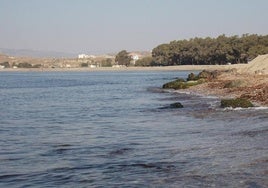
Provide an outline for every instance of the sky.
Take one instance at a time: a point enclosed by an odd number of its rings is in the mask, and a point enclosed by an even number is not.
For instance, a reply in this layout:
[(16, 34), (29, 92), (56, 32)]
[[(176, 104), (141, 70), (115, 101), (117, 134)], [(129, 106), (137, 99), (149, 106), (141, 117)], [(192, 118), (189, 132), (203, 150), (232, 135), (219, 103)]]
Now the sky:
[(188, 39), (196, 37), (216, 37), (222, 34), (229, 36), (234, 35), (241, 35), (246, 33), (264, 35), (268, 34), (268, 0), (0, 0), (0, 48), (19, 49), (27, 49), (47, 51), (54, 51), (76, 53), (98, 54), (107, 53), (115, 53), (121, 50), (134, 51), (149, 51), (161, 44), (176, 40)]

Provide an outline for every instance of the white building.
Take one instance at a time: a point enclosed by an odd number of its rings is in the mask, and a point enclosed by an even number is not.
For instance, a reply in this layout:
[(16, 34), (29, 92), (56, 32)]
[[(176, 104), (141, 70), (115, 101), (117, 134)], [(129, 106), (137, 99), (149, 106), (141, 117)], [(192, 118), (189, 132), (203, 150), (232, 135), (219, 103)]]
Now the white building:
[(85, 59), (92, 58), (96, 58), (96, 56), (92, 55), (83, 54), (79, 54), (78, 57), (80, 59)]
[(132, 55), (131, 58), (135, 61), (139, 60), (139, 56), (137, 55)]
[(84, 59), (89, 58), (89, 56), (85, 54), (79, 54), (78, 57), (80, 59)]
[(134, 53), (130, 53), (130, 56), (133, 61), (134, 66), (136, 62), (136, 61), (140, 59), (140, 56), (139, 55)]

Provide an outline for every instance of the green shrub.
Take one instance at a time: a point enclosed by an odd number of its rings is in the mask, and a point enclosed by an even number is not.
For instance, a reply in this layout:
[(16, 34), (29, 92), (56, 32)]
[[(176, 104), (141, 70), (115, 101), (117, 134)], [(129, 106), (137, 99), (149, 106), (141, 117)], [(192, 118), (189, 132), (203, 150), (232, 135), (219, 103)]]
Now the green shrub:
[(81, 67), (88, 67), (88, 63), (81, 63)]
[(32, 68), (32, 64), (25, 62), (21, 63), (19, 63), (18, 66), (18, 68)]
[(0, 63), (0, 65), (5, 67), (6, 68), (10, 68), (10, 66), (9, 62), (2, 62), (4, 63)]

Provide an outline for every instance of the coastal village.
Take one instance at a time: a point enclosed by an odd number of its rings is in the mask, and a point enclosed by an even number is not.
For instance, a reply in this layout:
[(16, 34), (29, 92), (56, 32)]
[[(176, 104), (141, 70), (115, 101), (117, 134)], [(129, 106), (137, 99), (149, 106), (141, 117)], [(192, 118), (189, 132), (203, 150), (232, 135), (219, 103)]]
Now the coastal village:
[[(94, 55), (82, 54), (78, 54), (77, 57), (73, 58), (46, 58), (24, 57), (16, 57), (4, 54), (0, 54), (0, 69), (4, 69), (9, 68), (7, 69), (28, 68), (45, 68), (43, 69), (52, 68), (86, 68), (109, 67), (120, 67), (123, 65), (118, 65), (118, 62), (115, 62), (115, 54)], [(129, 55), (131, 58), (131, 66), (134, 66), (137, 60), (138, 60), (145, 57), (151, 56), (151, 52), (130, 52)]]

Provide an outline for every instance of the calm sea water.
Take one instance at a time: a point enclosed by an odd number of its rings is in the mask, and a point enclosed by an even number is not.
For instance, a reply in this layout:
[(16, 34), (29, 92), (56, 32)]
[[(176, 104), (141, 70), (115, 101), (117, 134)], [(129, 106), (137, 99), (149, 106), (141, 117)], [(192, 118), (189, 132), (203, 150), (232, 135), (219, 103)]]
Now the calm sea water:
[[(243, 110), (220, 109), (218, 98), (197, 96), (193, 94), (162, 90), (161, 85), (177, 77), (185, 77), (190, 72), (169, 72), (78, 72), (0, 72), (0, 187), (250, 187), (254, 188), (268, 187), (268, 108), (254, 108)], [(180, 101), (185, 107), (181, 109), (169, 109), (169, 104)]]

